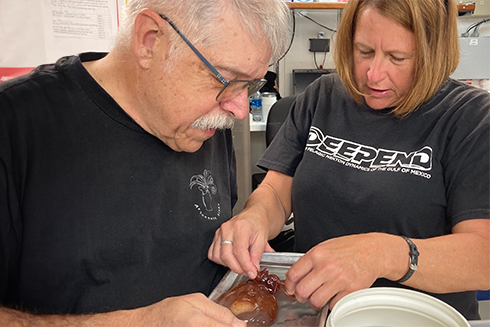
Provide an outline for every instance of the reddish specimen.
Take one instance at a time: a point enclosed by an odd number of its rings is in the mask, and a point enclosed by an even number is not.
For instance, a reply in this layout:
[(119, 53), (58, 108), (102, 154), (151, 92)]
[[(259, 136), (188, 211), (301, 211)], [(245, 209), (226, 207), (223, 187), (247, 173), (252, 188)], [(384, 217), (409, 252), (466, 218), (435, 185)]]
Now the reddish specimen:
[(269, 274), (267, 269), (264, 269), (258, 273), (257, 278), (240, 282), (237, 286), (220, 296), (217, 303), (229, 308), (238, 318), (247, 321), (247, 326), (269, 326), (273, 324), (277, 316), (278, 310), (278, 304), (275, 295), (283, 284), (277, 275), (273, 274)]

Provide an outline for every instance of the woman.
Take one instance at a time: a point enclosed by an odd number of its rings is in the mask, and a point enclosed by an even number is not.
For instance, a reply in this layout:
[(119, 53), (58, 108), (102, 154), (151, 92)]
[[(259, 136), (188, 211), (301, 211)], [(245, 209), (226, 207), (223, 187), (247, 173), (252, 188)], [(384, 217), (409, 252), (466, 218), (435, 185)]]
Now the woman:
[(350, 0), (343, 11), (335, 46), (334, 58), (338, 73), (320, 78), (299, 95), (282, 129), (257, 164), (268, 170), (265, 180), (250, 197), (243, 211), (220, 227), (209, 250), (209, 258), (238, 272), (255, 277), (262, 252), (272, 250), (266, 241), (279, 233), (287, 217), (294, 211), (296, 240), (295, 250), (307, 253), (288, 271), (285, 284), (288, 292), (318, 308), (328, 304), (330, 308), (348, 293), (372, 286), (386, 286), (414, 288), (436, 296), (456, 308), (468, 319), (479, 319), (475, 290), (490, 289), (490, 200), (489, 183), (490, 97), (488, 93), (448, 78), (457, 66), (459, 58), (456, 5), (454, 0)]

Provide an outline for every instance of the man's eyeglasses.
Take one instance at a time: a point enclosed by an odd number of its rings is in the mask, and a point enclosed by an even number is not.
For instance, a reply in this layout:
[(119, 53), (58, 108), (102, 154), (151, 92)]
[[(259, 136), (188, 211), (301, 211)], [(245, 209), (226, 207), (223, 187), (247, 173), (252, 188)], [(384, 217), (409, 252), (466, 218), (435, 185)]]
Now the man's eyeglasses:
[(253, 94), (260, 90), (267, 81), (266, 79), (242, 80), (237, 80), (227, 81), (217, 70), (193, 45), (181, 32), (169, 18), (162, 14), (159, 14), (159, 16), (170, 24), (170, 25), (179, 35), (202, 61), (212, 72), (216, 77), (224, 86), (217, 96), (215, 100), (219, 102), (231, 100), (235, 98), (242, 92), (246, 89), (248, 89), (248, 96)]

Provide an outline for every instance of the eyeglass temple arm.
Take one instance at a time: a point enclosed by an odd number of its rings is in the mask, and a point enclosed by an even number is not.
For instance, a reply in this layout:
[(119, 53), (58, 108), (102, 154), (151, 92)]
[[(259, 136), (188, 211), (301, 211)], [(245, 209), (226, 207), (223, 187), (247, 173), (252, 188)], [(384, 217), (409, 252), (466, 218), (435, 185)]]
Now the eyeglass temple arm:
[(181, 32), (170, 19), (162, 14), (159, 14), (159, 16), (170, 24), (171, 26), (179, 35), (194, 52), (206, 65), (213, 73), (219, 80), (222, 84), (227, 85), (228, 81), (214, 68), (211, 64), (194, 46)]

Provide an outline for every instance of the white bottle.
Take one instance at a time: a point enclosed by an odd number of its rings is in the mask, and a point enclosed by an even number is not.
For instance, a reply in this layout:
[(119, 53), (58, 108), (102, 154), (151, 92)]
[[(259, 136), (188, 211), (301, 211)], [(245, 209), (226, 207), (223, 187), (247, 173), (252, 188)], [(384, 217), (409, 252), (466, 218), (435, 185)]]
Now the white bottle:
[(275, 93), (271, 92), (264, 92), (261, 94), (262, 100), (262, 107), (263, 117), (263, 121), (267, 122), (269, 112), (272, 105), (276, 102), (277, 98)]

